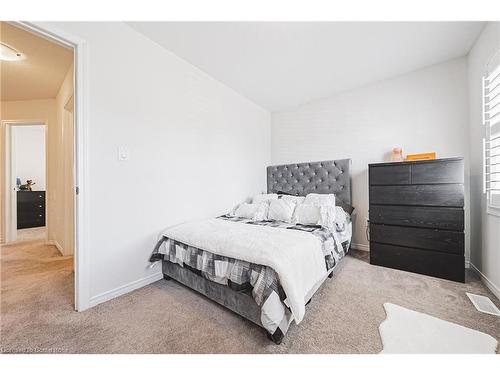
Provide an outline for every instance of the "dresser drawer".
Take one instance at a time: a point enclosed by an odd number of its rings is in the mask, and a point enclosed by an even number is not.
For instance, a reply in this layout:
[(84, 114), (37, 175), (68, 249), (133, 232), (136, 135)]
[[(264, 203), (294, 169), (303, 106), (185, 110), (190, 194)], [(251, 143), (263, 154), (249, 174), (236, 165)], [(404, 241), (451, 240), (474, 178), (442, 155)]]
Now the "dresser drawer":
[(383, 266), (447, 279), (460, 282), (464, 282), (465, 277), (464, 264), (465, 260), (463, 255), (459, 255), (429, 251), (417, 249), (384, 244), (370, 243), (370, 264)]
[(438, 206), (463, 207), (464, 203), (464, 187), (460, 184), (444, 184), (440, 185), (418, 185), (396, 186), (370, 186), (369, 191), (370, 204), (412, 205), (429, 206)]
[(19, 202), (17, 203), (17, 207), (18, 211), (22, 211), (23, 212), (28, 211), (32, 212), (33, 211), (45, 211), (45, 202), (38, 202), (32, 201), (30, 202)]
[(410, 165), (406, 164), (400, 165), (378, 166), (373, 166), (369, 168), (369, 180), (371, 185), (405, 185), (410, 184)]
[(21, 221), (18, 220), (17, 225), (17, 229), (23, 229), (28, 228), (41, 227), (46, 225), (44, 216), (43, 218), (30, 218), (29, 220)]
[(460, 184), (464, 184), (464, 169), (463, 160), (457, 161), (446, 161), (440, 162), (416, 163), (411, 165), (411, 184), (437, 184), (441, 183)]
[(397, 245), (425, 249), (432, 251), (452, 253), (460, 255), (464, 255), (464, 234), (461, 232), (448, 231), (433, 229), (405, 227), (388, 225), (374, 224), (370, 224), (370, 241), (387, 244)]
[(20, 211), (22, 212), (18, 212), (17, 219), (17, 228), (19, 229), (35, 227), (45, 226), (46, 220), (45, 216), (45, 212), (26, 212)]
[(371, 223), (378, 224), (387, 224), (405, 226), (451, 230), (460, 231), (464, 231), (464, 211), (462, 208), (446, 207), (432, 207), (410, 206), (385, 206), (371, 205), (369, 211), (369, 218)]
[(18, 211), (17, 214), (18, 221), (21, 220), (25, 220), (33, 218), (45, 218), (45, 211), (39, 211), (41, 210), (33, 211), (27, 211), (21, 210), (23, 211)]
[(45, 191), (18, 191), (17, 194), (17, 201), (20, 202), (44, 202), (45, 200)]

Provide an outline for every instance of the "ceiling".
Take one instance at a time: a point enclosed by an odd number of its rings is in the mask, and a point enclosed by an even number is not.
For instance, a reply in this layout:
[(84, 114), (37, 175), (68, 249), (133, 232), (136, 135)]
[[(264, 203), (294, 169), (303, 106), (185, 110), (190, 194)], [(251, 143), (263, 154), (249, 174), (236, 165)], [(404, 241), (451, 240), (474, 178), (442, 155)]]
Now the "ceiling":
[(45, 99), (55, 98), (68, 70), (73, 62), (73, 51), (67, 48), (4, 22), (0, 22), (0, 40), (24, 54), (26, 59), (18, 61), (0, 61), (1, 93), (1, 101)]
[(462, 56), (468, 53), (484, 26), (482, 22), (257, 22), (129, 22), (131, 27), (261, 106), (273, 112), (358, 87)]

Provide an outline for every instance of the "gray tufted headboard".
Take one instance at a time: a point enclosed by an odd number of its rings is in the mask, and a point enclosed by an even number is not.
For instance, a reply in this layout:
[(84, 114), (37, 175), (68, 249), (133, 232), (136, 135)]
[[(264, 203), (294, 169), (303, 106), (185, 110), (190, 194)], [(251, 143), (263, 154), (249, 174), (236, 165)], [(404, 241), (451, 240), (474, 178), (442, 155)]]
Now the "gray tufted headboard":
[(351, 179), (351, 159), (342, 159), (340, 160), (334, 160), (272, 166), (267, 166), (267, 189), (268, 193), (276, 193), (280, 191), (290, 194), (304, 196), (310, 193), (334, 193), (337, 199), (352, 206)]

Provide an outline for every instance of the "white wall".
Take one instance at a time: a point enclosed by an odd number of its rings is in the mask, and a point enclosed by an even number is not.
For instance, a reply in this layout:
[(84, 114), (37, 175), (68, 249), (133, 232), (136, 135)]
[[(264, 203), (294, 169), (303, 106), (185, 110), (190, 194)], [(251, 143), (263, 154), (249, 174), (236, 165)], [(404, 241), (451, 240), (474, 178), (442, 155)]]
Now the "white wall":
[(468, 57), (469, 100), (470, 106), (470, 159), (471, 173), (470, 177), (471, 195), (471, 262), (484, 276), (491, 289), (500, 297), (500, 217), (493, 216), (486, 213), (486, 198), (482, 190), (482, 179), (483, 157), (482, 140), (484, 136), (484, 127), (482, 123), (482, 78), (486, 64), (492, 55), (500, 49), (500, 22), (489, 22), (476, 42)]
[[(466, 160), (466, 181), (468, 181), (468, 127), (467, 62), (464, 57), (364, 87), (316, 101), (272, 115), (272, 164), (346, 158), (352, 159), (353, 204), (358, 211), (353, 243), (364, 249), (368, 244), (365, 234), (365, 219), (368, 215), (368, 184), (367, 169), (369, 163), (388, 161), (392, 147), (402, 146), (404, 154), (431, 151), (436, 151), (439, 157), (463, 156)], [(468, 184), (466, 185), (466, 205), (468, 208)], [(466, 250), (468, 258), (468, 240)]]
[[(270, 161), (270, 114), (266, 111), (138, 33), (123, 23), (54, 23), (53, 26), (85, 40), (88, 46), (89, 164), (89, 217), (88, 247), (84, 249), (89, 257), (88, 269), (90, 273), (92, 303), (105, 299), (113, 289), (138, 283), (159, 271), (147, 269), (149, 264), (147, 260), (161, 230), (166, 226), (199, 217), (211, 217), (225, 212), (237, 202), (256, 192), (266, 190), (265, 167)], [(117, 148), (121, 144), (130, 149), (130, 162), (117, 161)]]
[(31, 126), (14, 126), (11, 131), (13, 143), (12, 148), (12, 155), (14, 163), (13, 168), (13, 175), (20, 178), (23, 185), (29, 179), (34, 181), (33, 190), (39, 190), (44, 191), (46, 188), (45, 179), (46, 181), (45, 154), (45, 125), (35, 125)]
[(48, 192), (48, 199), (52, 202), (51, 221), (49, 228), (49, 239), (55, 242), (63, 255), (70, 255), (74, 253), (74, 209), (73, 200), (74, 196), (73, 169), (74, 155), (73, 157), (74, 139), (73, 123), (67, 120), (70, 115), (65, 108), (67, 102), (73, 97), (73, 72), (74, 68), (72, 64), (68, 70), (55, 99), (56, 105), (56, 121), (50, 129), (52, 151), (55, 156), (53, 160), (51, 177), (52, 181), (51, 188)]

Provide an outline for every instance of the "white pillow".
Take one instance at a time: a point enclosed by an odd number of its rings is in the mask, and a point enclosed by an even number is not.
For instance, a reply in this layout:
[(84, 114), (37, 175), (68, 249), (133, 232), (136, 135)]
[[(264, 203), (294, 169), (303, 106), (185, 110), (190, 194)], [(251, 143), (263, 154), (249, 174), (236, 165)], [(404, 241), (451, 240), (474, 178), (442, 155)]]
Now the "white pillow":
[(305, 197), (301, 196), (286, 195), (282, 195), (280, 199), (298, 204), (304, 203)]
[(270, 200), (274, 200), (278, 199), (278, 195), (274, 193), (270, 193), (272, 194), (259, 194), (254, 196), (252, 200), (252, 203), (255, 204), (265, 202), (269, 202)]
[(235, 214), (236, 210), (240, 207), (240, 205), (247, 202), (243, 202), (241, 203), (240, 203), (235, 206), (229, 211), (227, 215), (230, 216), (236, 216)]
[(335, 194), (325, 194), (309, 193), (306, 197), (303, 204), (309, 204), (318, 206), (325, 207), (326, 213), (322, 225), (327, 227), (333, 230), (335, 223), (336, 217)]
[(323, 206), (331, 206), (335, 207), (335, 195), (333, 194), (324, 194), (310, 193), (305, 197), (304, 204), (309, 204)]
[(338, 206), (336, 206), (335, 224), (337, 229), (341, 231), (345, 230), (345, 228), (348, 222), (348, 216), (344, 209)]
[(298, 204), (295, 209), (293, 216), (293, 222), (295, 223), (307, 225), (322, 225), (325, 220), (326, 215), (324, 207), (316, 205), (306, 204)]
[(271, 200), (269, 204), (268, 216), (268, 220), (274, 220), (286, 222), (291, 223), (296, 203), (292, 201), (280, 199), (275, 200)]
[(255, 204), (243, 203), (238, 206), (234, 212), (234, 216), (251, 219), (255, 221), (265, 220), (267, 217), (268, 203), (263, 203)]

